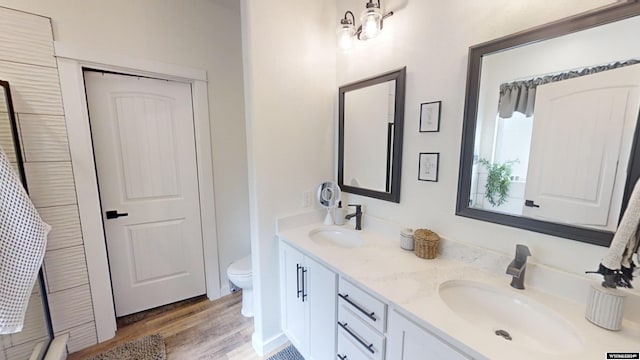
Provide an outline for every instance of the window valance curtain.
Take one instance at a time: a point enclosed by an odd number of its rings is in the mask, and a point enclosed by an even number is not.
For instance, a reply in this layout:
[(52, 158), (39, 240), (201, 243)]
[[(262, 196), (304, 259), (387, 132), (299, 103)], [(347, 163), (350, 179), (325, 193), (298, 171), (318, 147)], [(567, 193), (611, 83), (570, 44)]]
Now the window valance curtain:
[(623, 67), (640, 63), (639, 59), (632, 59), (626, 61), (597, 66), (583, 69), (545, 76), (527, 80), (517, 81), (509, 83), (504, 83), (500, 85), (500, 92), (498, 109), (500, 118), (510, 118), (514, 112), (519, 112), (527, 116), (533, 116), (536, 90), (537, 86), (587, 75)]

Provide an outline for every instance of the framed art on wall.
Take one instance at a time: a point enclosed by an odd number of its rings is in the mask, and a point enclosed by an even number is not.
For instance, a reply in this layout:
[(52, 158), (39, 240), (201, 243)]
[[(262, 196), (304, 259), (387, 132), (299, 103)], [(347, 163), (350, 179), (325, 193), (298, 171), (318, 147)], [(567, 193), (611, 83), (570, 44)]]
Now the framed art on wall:
[(420, 114), (420, 121), (419, 132), (438, 132), (439, 130), (440, 123), (441, 105), (441, 101), (437, 101), (433, 102), (421, 103)]
[(425, 181), (438, 182), (439, 162), (439, 153), (419, 153), (419, 169), (418, 180)]

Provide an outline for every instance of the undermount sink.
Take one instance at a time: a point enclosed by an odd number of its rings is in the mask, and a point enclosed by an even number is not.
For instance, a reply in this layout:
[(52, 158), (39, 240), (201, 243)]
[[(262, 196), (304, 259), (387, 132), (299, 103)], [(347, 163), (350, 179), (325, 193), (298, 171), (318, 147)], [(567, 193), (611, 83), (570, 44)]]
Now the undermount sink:
[(354, 231), (340, 228), (320, 228), (309, 231), (309, 238), (316, 243), (323, 245), (335, 245), (347, 248), (359, 247), (363, 244), (363, 240), (361, 236)]
[(439, 295), (446, 305), (461, 318), (478, 328), (478, 331), (486, 331), (503, 338), (507, 341), (537, 350), (549, 353), (571, 353), (581, 351), (583, 343), (570, 324), (551, 309), (526, 296), (506, 287), (504, 289), (478, 282), (461, 280), (451, 280), (441, 284), (439, 288)]

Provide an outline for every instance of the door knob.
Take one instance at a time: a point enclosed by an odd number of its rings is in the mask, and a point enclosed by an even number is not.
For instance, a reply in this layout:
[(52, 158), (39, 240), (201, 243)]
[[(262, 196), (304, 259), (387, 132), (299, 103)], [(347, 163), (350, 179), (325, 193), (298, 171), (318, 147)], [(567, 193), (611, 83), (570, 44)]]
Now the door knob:
[(120, 217), (128, 216), (128, 213), (118, 213), (118, 211), (116, 210), (108, 210), (110, 211), (106, 211), (106, 218), (109, 219), (115, 219), (119, 217)]

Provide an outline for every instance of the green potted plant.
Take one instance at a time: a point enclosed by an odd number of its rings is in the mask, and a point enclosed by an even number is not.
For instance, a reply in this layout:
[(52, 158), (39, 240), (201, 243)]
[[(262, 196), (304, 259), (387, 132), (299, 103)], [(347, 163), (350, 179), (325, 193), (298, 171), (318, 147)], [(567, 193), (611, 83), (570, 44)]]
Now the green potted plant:
[(511, 182), (512, 166), (513, 164), (519, 162), (517, 159), (504, 162), (505, 163), (492, 163), (482, 157), (479, 161), (487, 170), (487, 178), (485, 188), (485, 196), (491, 205), (495, 207), (504, 204), (508, 197)]

